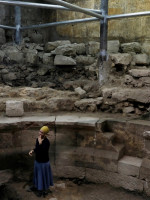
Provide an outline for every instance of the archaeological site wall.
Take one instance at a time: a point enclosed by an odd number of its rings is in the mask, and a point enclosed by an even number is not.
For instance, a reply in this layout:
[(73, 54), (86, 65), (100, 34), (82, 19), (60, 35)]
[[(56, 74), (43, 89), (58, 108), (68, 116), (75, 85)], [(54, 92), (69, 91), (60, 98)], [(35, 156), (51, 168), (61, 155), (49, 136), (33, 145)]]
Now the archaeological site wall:
[(0, 111), (3, 112), (5, 111), (6, 100), (17, 99), (24, 102), (24, 107), (26, 112), (31, 111), (47, 111), (51, 112), (62, 111), (96, 112), (99, 111), (115, 113), (122, 113), (125, 115), (136, 114), (137, 116), (147, 114), (150, 109), (150, 99), (149, 95), (150, 79), (150, 67), (149, 69), (150, 59), (148, 49), (144, 44), (136, 42), (128, 43), (120, 43), (119, 40), (112, 40), (108, 41), (109, 66), (105, 66), (109, 69), (108, 82), (102, 87), (99, 86), (99, 68), (98, 66), (99, 42), (92, 41), (85, 43), (72, 43), (68, 40), (63, 40), (61, 41), (49, 42), (45, 44), (23, 43), (19, 46), (10, 44), (1, 45), (0, 56), (0, 66), (1, 102)]
[[(0, 29), (0, 133), (0, 164), (1, 162), (0, 170), (4, 170), (10, 168), (14, 177), (19, 181), (30, 181), (32, 176), (33, 158), (28, 158), (28, 151), (33, 147), (37, 133), (40, 127), (45, 124), (51, 127), (50, 139), (51, 143), (50, 157), (54, 176), (63, 178), (84, 180), (95, 183), (108, 183), (116, 187), (121, 187), (131, 191), (139, 192), (150, 196), (150, 128), (149, 121), (141, 120), (145, 117), (149, 118), (150, 106), (150, 38), (149, 34), (150, 30), (149, 24), (150, 18), (145, 16), (136, 18), (115, 20), (109, 21), (108, 42), (108, 81), (100, 87), (99, 80), (99, 67), (98, 62), (100, 42), (99, 39), (99, 22), (87, 23), (50, 28), (26, 31), (22, 32), (22, 41), (20, 45), (14, 44), (14, 32), (10, 30), (6, 30)], [(22, 26), (28, 25), (88, 17), (80, 13), (62, 11), (55, 11), (39, 9), (22, 8)], [(109, 0), (109, 15), (145, 11), (150, 10), (150, 5), (149, 0), (125, 0), (119, 1), (113, 0)], [(6, 25), (14, 25), (14, 9), (10, 6), (0, 6), (0, 23)], [(100, 9), (100, 0), (87, 0), (83, 1), (75, 0), (68, 0), (68, 2), (73, 3), (82, 7)], [(113, 119), (107, 116), (107, 118), (97, 117), (84, 117), (74, 116), (73, 113), (80, 114), (93, 114), (107, 113), (118, 114), (126, 119)], [(13, 110), (10, 104), (18, 102), (23, 106), (23, 111), (21, 115)], [(73, 116), (60, 116), (55, 113), (69, 112)], [(10, 115), (7, 116), (6, 109), (7, 105), (10, 106)], [(130, 122), (127, 117), (132, 118)], [(36, 116), (37, 112), (40, 116)], [(4, 183), (0, 182), (0, 186)]]
[[(108, 38), (111, 39), (119, 39), (121, 43), (122, 42), (141, 41), (145, 41), (150, 40), (149, 34), (150, 30), (149, 23), (149, 18), (148, 16), (146, 17), (128, 18), (116, 20), (113, 20), (109, 21), (108, 28)], [(89, 40), (93, 40), (99, 41), (99, 22), (90, 22), (92, 23), (87, 23), (74, 25), (70, 25), (61, 27), (57, 27), (57, 31), (60, 36), (65, 38), (67, 37), (71, 38), (75, 40), (83, 41), (83, 38), (85, 41)], [(127, 0), (115, 1), (117, 0), (109, 0), (108, 10), (108, 14), (111, 15), (129, 13), (139, 12), (146, 11), (150, 10), (150, 5), (148, 0), (142, 0), (144, 1), (137, 0), (133, 1)], [(73, 1), (71, 0), (67, 2), (69, 2), (74, 3), (82, 7), (94, 9), (99, 9), (100, 7), (100, 1), (98, 0), (89, 0), (83, 1), (77, 0)], [(76, 18), (82, 18), (86, 17), (83, 14), (73, 13), (68, 14), (68, 12), (63, 12), (61, 11), (57, 12), (57, 19), (58, 21), (63, 19), (67, 20), (69, 17), (69, 19)]]
[[(136, 192), (150, 196), (150, 164), (150, 150), (149, 146), (150, 142), (150, 126), (148, 122), (140, 121), (117, 119), (110, 118), (77, 116), (70, 115), (53, 116), (46, 115), (42, 116), (25, 116), (21, 118), (0, 118), (0, 125), (1, 142), (0, 147), (0, 169), (1, 173), (0, 186), (4, 184), (10, 177), (19, 182), (24, 181), (28, 182), (32, 180), (33, 174), (33, 163), (34, 157), (28, 157), (28, 151), (34, 147), (38, 131), (43, 124), (48, 125), (51, 131), (48, 137), (51, 142), (51, 146), (49, 155), (54, 177), (72, 180), (77, 180), (92, 183), (108, 183), (115, 187), (121, 187), (129, 191)], [(9, 171), (4, 169), (9, 169)]]

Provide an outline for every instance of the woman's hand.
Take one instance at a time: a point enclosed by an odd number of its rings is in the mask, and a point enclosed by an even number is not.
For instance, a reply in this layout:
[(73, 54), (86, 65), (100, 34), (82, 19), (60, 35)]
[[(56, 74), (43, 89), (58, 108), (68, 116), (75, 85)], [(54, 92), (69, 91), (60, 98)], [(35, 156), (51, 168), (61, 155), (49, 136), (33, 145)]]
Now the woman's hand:
[(32, 155), (34, 151), (35, 150), (31, 150), (29, 153), (30, 156), (32, 156)]

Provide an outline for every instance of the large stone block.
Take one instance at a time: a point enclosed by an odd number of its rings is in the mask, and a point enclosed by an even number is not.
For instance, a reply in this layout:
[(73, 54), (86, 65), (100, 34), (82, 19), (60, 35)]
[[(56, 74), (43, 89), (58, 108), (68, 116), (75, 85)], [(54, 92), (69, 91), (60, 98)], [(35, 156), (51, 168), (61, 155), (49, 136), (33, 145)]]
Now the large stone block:
[(142, 69), (133, 69), (129, 70), (129, 74), (132, 76), (136, 78), (145, 77), (150, 77), (150, 69), (146, 68), (147, 69), (144, 68)]
[(64, 65), (68, 66), (72, 66), (76, 65), (76, 61), (70, 57), (65, 56), (61, 55), (56, 55), (54, 61), (54, 65), (64, 66)]
[(57, 128), (56, 133), (56, 145), (60, 145), (71, 146), (75, 146), (77, 143), (76, 132), (69, 127), (67, 128), (70, 130), (66, 130), (66, 128)]
[[(83, 147), (79, 147), (75, 149), (73, 157), (74, 157), (74, 165), (77, 166), (90, 168), (97, 169), (104, 169), (102, 170), (117, 172), (117, 166), (118, 164), (116, 159), (114, 159), (114, 154), (110, 151), (107, 152), (102, 150), (96, 151), (95, 152), (95, 148)], [(108, 155), (109, 153), (110, 157)]]
[(103, 100), (103, 98), (101, 97), (97, 97), (99, 98), (82, 99), (75, 102), (75, 105), (79, 110), (84, 111), (88, 110), (89, 111), (93, 112), (97, 110), (97, 106), (101, 104), (102, 104)]
[(114, 145), (113, 149), (108, 150), (102, 149), (95, 149), (94, 154), (94, 156), (100, 158), (104, 158), (112, 160), (117, 160), (121, 157), (122, 157), (124, 150), (124, 145), (122, 144), (117, 144), (115, 145)]
[(112, 172), (105, 171), (101, 170), (90, 169), (86, 169), (86, 177), (85, 177), (88, 181), (96, 183), (108, 183), (115, 187), (121, 187), (128, 190), (133, 191), (137, 191), (142, 192), (143, 190), (144, 181), (138, 179), (134, 177), (124, 175)]
[(25, 147), (29, 148), (29, 150), (34, 148), (35, 147), (36, 139), (38, 136), (38, 131), (36, 130), (25, 130), (25, 129), (21, 131), (21, 136), (20, 134), (21, 140), (21, 144), (19, 144), (23, 147)]
[(145, 41), (142, 46), (142, 52), (147, 54), (150, 55), (150, 41)]
[(118, 53), (120, 45), (120, 44), (119, 40), (110, 40), (110, 42), (109, 40), (107, 44), (108, 46), (108, 53)]
[(137, 65), (148, 65), (149, 63), (149, 58), (147, 54), (138, 54), (134, 55), (134, 60)]
[(30, 65), (35, 64), (36, 64), (38, 58), (37, 51), (38, 50), (28, 50), (26, 53), (26, 59), (25, 57), (26, 61), (25, 59), (26, 63), (32, 64)]
[(93, 64), (95, 61), (95, 57), (90, 56), (88, 55), (89, 56), (80, 55), (78, 56), (76, 56), (76, 60), (77, 64), (84, 66)]
[(118, 166), (118, 161), (112, 159), (104, 158), (99, 157), (94, 155), (94, 161), (92, 166), (90, 167), (93, 168), (98, 169), (106, 171), (115, 172), (117, 172)]
[(89, 130), (90, 128), (94, 130), (95, 130), (95, 125), (99, 119), (100, 118), (92, 117), (81, 117), (74, 115), (76, 116), (67, 115), (63, 115), (65, 116), (57, 116), (56, 119), (56, 123), (57, 127), (59, 125), (63, 126), (66, 125), (64, 126), (69, 125), (67, 126), (71, 125), (77, 128), (81, 128), (80, 127), (85, 130), (87, 129)]
[(96, 148), (108, 150), (113, 150), (114, 148), (113, 144), (112, 143), (113, 140), (115, 136), (115, 133), (110, 132), (106, 132), (102, 133), (98, 132), (97, 131), (95, 140), (96, 146)]
[(60, 41), (50, 42), (46, 43), (45, 48), (45, 52), (50, 52), (59, 46), (66, 45), (66, 44), (70, 44), (72, 43), (68, 40), (62, 40), (64, 41)]
[(57, 177), (70, 178), (78, 178), (83, 179), (85, 176), (85, 168), (79, 167), (70, 166), (66, 166), (62, 167), (62, 166), (63, 165), (59, 166), (55, 165), (57, 166), (52, 166), (53, 175)]
[(77, 146), (86, 147), (94, 147), (95, 131), (96, 130), (89, 129), (89, 130), (87, 129), (83, 130), (85, 129), (80, 129), (76, 131), (77, 145)]
[(142, 159), (135, 157), (128, 156), (124, 156), (123, 158), (118, 161), (118, 173), (123, 174), (130, 176), (134, 176), (139, 177), (140, 168), (142, 163)]
[(94, 56), (95, 56), (99, 53), (100, 49), (100, 43), (98, 42), (92, 42), (92, 41), (88, 43), (88, 47), (87, 54)]
[(62, 166), (73, 166), (74, 164), (74, 156), (76, 148), (77, 147), (72, 146), (58, 145), (57, 145), (55, 149), (55, 161), (56, 165), (60, 166), (64, 165)]
[[(76, 100), (76, 98), (63, 97), (59, 98), (61, 97), (54, 97), (56, 98), (52, 98), (48, 99), (48, 101), (45, 106), (46, 106), (46, 109), (49, 109), (50, 112), (63, 111), (70, 111), (74, 110), (74, 103)], [(48, 106), (47, 104), (48, 102)], [(38, 103), (39, 105), (39, 102)]]
[(141, 47), (140, 43), (136, 42), (131, 42), (133, 43), (125, 43), (121, 44), (121, 48), (124, 53), (135, 52), (136, 53), (140, 53), (141, 51)]
[(76, 54), (79, 55), (85, 55), (86, 54), (86, 50), (85, 43), (80, 43), (78, 44), (74, 43), (74, 47), (76, 50)]
[(145, 181), (150, 181), (150, 160), (146, 158), (144, 159), (143, 160), (140, 171), (140, 179), (147, 180)]
[(23, 116), (24, 113), (23, 102), (21, 101), (9, 100), (11, 101), (6, 101), (6, 115), (10, 117), (18, 117)]
[(44, 53), (42, 59), (44, 64), (47, 65), (53, 65), (54, 63), (53, 58), (50, 53)]
[(127, 65), (129, 65), (130, 64), (132, 60), (132, 56), (130, 54), (126, 53), (121, 53), (123, 54), (119, 53), (117, 54), (111, 54), (110, 56), (111, 60), (115, 63), (113, 64)]
[(74, 162), (75, 166), (85, 167), (92, 168), (94, 167), (93, 163), (94, 155), (94, 148), (84, 147), (80, 147), (76, 148), (76, 149), (74, 153)]
[(24, 54), (20, 51), (14, 48), (11, 48), (11, 49), (7, 51), (7, 56), (8, 56), (10, 61), (13, 61), (17, 63), (23, 63), (24, 61)]
[(54, 51), (50, 52), (55, 55), (59, 55), (70, 56), (75, 56), (76, 55), (76, 51), (74, 47), (74, 44), (64, 44), (66, 45), (58, 46)]

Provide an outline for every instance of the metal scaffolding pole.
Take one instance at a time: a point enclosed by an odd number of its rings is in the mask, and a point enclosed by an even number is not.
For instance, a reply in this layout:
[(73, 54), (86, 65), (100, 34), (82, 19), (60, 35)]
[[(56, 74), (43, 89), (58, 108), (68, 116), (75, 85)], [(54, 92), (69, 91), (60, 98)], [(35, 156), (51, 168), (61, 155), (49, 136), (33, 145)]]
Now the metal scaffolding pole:
[(19, 6), (15, 6), (15, 23), (16, 27), (15, 36), (15, 42), (16, 44), (20, 44), (21, 40), (21, 29), (20, 31), (21, 25), (21, 8)]
[(0, 28), (7, 29), (11, 29), (15, 30), (17, 28), (15, 27), (3, 25), (0, 25)]
[[(49, 9), (62, 10), (73, 11), (73, 9), (64, 7), (65, 6), (52, 5), (48, 4), (34, 3), (28, 2), (12, 1), (8, 1), (0, 0), (0, 4), (9, 5), (15, 6), (13, 5), (15, 5), (27, 7), (42, 8)], [(90, 9), (85, 9), (85, 10), (97, 13), (101, 13), (101, 12), (100, 10)], [(78, 12), (81, 12), (79, 11), (75, 10)]]
[(136, 17), (141, 16), (139, 17), (150, 15), (150, 11), (146, 11), (144, 12), (130, 13), (125, 14), (113, 15), (107, 16), (107, 19), (110, 20), (123, 18), (127, 18)]
[(108, 0), (102, 0), (101, 3), (101, 7), (102, 13), (104, 17), (104, 18), (100, 20), (100, 60), (102, 61), (106, 61), (107, 59), (107, 40), (108, 26), (108, 22), (107, 18), (108, 12)]
[(61, 5), (67, 8), (69, 8), (73, 10), (74, 11), (76, 11), (84, 13), (88, 15), (96, 17), (100, 19), (103, 19), (103, 16), (97, 13), (91, 12), (93, 11), (88, 11), (88, 10), (72, 4), (65, 2), (61, 0), (47, 0), (45, 1), (52, 3), (50, 2), (55, 3), (58, 5)]
[(53, 26), (63, 25), (72, 24), (81, 23), (86, 22), (99, 21), (99, 19), (95, 18), (86, 18), (84, 19), (80, 19), (72, 20), (57, 22), (48, 23), (44, 24), (34, 25), (21, 27), (21, 30), (37, 28), (43, 28)]
[(99, 83), (101, 87), (105, 82), (106, 82), (108, 78), (109, 64), (107, 60), (107, 40), (108, 24), (107, 16), (108, 14), (108, 1), (110, 0), (101, 0), (101, 7), (102, 13), (104, 17), (104, 19), (101, 19), (100, 22), (100, 47), (99, 64)]

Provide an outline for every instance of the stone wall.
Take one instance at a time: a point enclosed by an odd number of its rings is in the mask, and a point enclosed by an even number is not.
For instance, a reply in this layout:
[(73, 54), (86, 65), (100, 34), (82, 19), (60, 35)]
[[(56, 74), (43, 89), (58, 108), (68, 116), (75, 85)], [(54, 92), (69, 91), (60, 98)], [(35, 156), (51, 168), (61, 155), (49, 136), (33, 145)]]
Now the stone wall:
[[(25, 111), (34, 110), (40, 110), (59, 111), (59, 110), (70, 111), (100, 111), (117, 113), (120, 112), (126, 115), (133, 114), (141, 115), (149, 112), (150, 106), (149, 94), (150, 80), (150, 70), (149, 65), (150, 61), (150, 57), (148, 44), (135, 42), (129, 43), (121, 43), (117, 40), (108, 41), (109, 65), (105, 68), (109, 67), (108, 80), (103, 86), (99, 86), (99, 75), (98, 56), (100, 43), (92, 41), (85, 43), (72, 43), (68, 40), (63, 40), (61, 41), (49, 42), (45, 44), (23, 43), (18, 46), (8, 43), (1, 46), (0, 53), (0, 66), (1, 100), (1, 106), (0, 110), (4, 111), (6, 100), (9, 100), (17, 98), (24, 102)], [(24, 87), (33, 87), (31, 88), (22, 88)]]
[(50, 160), (52, 167), (53, 175), (56, 177), (71, 179), (80, 179), (95, 183), (108, 183), (116, 187), (121, 187), (128, 190), (143, 193), (150, 195), (149, 178), (150, 166), (149, 168), (150, 158), (149, 143), (150, 135), (149, 131), (150, 127), (148, 122), (140, 121), (132, 121), (96, 118), (91, 117), (63, 116), (56, 116), (43, 115), (37, 116), (17, 118), (6, 118), (0, 119), (0, 132), (1, 136), (0, 153), (0, 170), (9, 169), (13, 170), (13, 177), (18, 181), (28, 181), (32, 179), (33, 165), (34, 157), (29, 157), (28, 153), (34, 146), (36, 137), (41, 126), (48, 125), (51, 131), (48, 137), (51, 143), (50, 152)]
[[(123, 42), (139, 41), (150, 40), (149, 33), (149, 17), (147, 16), (148, 17), (126, 18), (117, 20), (113, 20), (109, 21), (108, 30), (108, 38), (111, 39), (118, 39)], [(75, 41), (85, 41), (92, 40), (99, 41), (100, 32), (99, 31), (99, 22), (90, 22), (92, 23), (87, 23), (71, 25), (65, 26), (57, 27), (57, 31), (62, 38), (69, 38)], [(128, 0), (117, 1), (115, 0), (109, 0), (109, 15), (121, 14), (138, 12), (147, 11), (150, 9), (150, 5), (148, 0), (141, 1), (139, 0), (132, 1)], [(67, 2), (73, 3), (84, 8), (99, 9), (101, 1), (99, 0), (88, 0), (84, 1), (76, 0), (73, 1), (71, 0)], [(59, 21), (63, 19), (67, 20), (70, 19), (80, 19), (78, 18), (90, 17), (79, 13), (73, 13), (63, 12), (58, 11), (57, 14), (57, 20)]]

